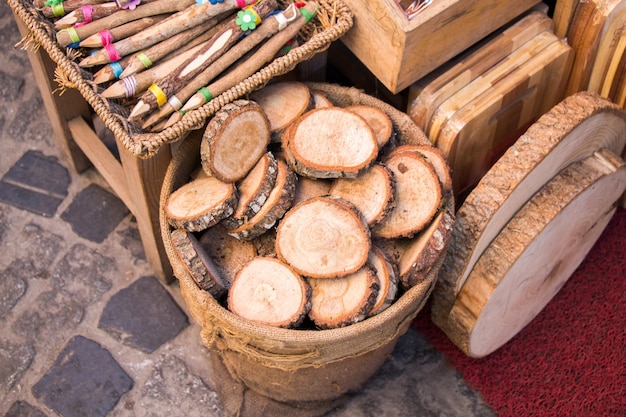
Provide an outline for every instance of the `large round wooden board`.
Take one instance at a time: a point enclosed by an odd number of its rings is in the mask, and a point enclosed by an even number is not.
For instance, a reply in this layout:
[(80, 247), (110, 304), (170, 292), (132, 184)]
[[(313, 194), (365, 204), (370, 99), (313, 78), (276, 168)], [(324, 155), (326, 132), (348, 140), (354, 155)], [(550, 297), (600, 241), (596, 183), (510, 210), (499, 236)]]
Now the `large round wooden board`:
[(541, 189), (510, 221), (484, 252), (469, 275), (447, 318), (437, 320), (451, 340), (469, 356), (482, 357), (490, 354), (511, 339), (537, 315), (557, 293), (582, 261), (601, 234), (615, 211), (615, 203), (626, 187), (626, 166), (621, 158), (604, 149), (565, 169)]
[[(513, 336), (545, 306), (569, 275), (565, 272), (559, 272), (561, 284), (544, 291), (549, 295), (535, 302), (527, 301), (527, 313), (521, 314), (520, 302), (514, 296), (525, 291), (519, 282), (528, 282), (524, 277), (509, 278), (514, 284), (505, 284), (496, 294), (507, 294), (490, 300), (503, 277), (516, 274), (505, 269), (498, 272), (488, 268), (480, 273), (490, 277), (487, 285), (473, 279), (486, 254), (505, 231), (508, 224), (529, 201), (545, 186), (573, 164), (579, 163), (602, 149), (621, 156), (626, 142), (626, 114), (616, 105), (594, 93), (581, 92), (567, 98), (554, 107), (529, 128), (489, 171), (472, 191), (459, 209), (450, 244), (432, 298), (432, 318), (461, 349), (474, 356), (484, 355)], [(580, 212), (562, 226), (563, 231), (553, 232), (547, 225), (557, 217), (557, 213), (548, 216), (549, 211), (541, 213), (544, 229), (536, 230), (531, 238), (509, 249), (506, 259), (510, 268), (518, 264), (519, 259), (529, 246), (541, 245), (544, 240), (556, 239), (553, 244), (559, 248), (566, 240), (563, 234), (580, 232), (575, 223), (584, 219), (598, 220), (599, 230), (604, 219), (600, 213), (586, 217), (582, 213), (596, 204), (603, 206), (606, 213), (619, 197), (608, 204), (584, 200), (578, 206)], [(491, 332), (484, 328), (477, 332), (473, 330), (477, 319), (488, 301), (496, 315), (505, 314), (496, 307), (503, 300), (517, 303), (519, 325), (510, 327), (508, 335), (502, 335), (497, 328), (492, 329), (494, 341), (477, 343), (476, 348), (469, 349), (469, 334), (481, 334), (480, 339)], [(461, 312), (458, 302), (463, 297), (476, 297), (477, 307), (471, 312)], [(584, 258), (587, 249), (580, 248), (578, 254), (570, 254), (568, 259)], [(530, 234), (535, 221), (529, 216), (525, 227)], [(520, 264), (542, 265), (541, 259), (535, 263), (526, 261)], [(521, 268), (517, 273), (532, 269), (527, 266)], [(590, 235), (586, 238), (593, 243), (595, 239)], [(570, 260), (565, 264), (573, 265), (578, 263)], [(515, 258), (513, 249), (520, 251)], [(586, 190), (581, 188), (577, 194), (582, 194)], [(515, 311), (508, 307), (501, 307), (508, 311)], [(557, 258), (563, 254), (551, 254)], [(568, 201), (563, 194), (562, 201)], [(539, 287), (540, 282), (531, 285)]]
[(616, 105), (594, 93), (580, 92), (563, 100), (544, 115), (527, 130), (490, 169), (468, 196), (457, 212), (457, 217), (449, 249), (433, 295), (439, 301), (433, 304), (433, 308), (442, 308), (449, 311), (473, 267), (486, 248), (518, 210), (545, 184), (566, 167), (589, 156), (598, 149), (606, 148), (621, 156), (626, 140), (626, 114)]

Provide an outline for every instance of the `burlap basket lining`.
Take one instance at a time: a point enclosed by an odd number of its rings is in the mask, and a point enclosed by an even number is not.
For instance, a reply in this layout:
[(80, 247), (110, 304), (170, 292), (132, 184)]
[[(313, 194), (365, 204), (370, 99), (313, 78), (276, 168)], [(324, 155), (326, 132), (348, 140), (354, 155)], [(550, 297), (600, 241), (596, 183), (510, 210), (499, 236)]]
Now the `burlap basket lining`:
[[(293, 371), (303, 367), (321, 367), (333, 362), (363, 355), (393, 341), (407, 330), (410, 323), (424, 305), (434, 286), (438, 272), (444, 260), (444, 254), (435, 262), (425, 281), (413, 287), (402, 295), (394, 304), (381, 313), (365, 320), (342, 328), (326, 330), (291, 330), (262, 325), (240, 318), (223, 307), (208, 293), (200, 289), (187, 271), (173, 248), (170, 237), (171, 229), (167, 222), (163, 208), (171, 192), (186, 183), (192, 170), (199, 166), (199, 145), (202, 135), (196, 135), (184, 140), (168, 167), (161, 194), (160, 209), (160, 222), (164, 244), (175, 274), (180, 282), (181, 291), (192, 316), (202, 327), (202, 339), (207, 347), (218, 352), (232, 351), (247, 355), (263, 366), (278, 368), (287, 371)], [(430, 141), (408, 116), (389, 105), (354, 88), (321, 83), (306, 83), (312, 88), (323, 92), (335, 104), (343, 107), (353, 104), (368, 104), (383, 109), (391, 118), (402, 143), (430, 145)], [(446, 201), (448, 208), (453, 214), (454, 201)]]
[[(316, 0), (320, 7), (314, 18), (300, 33), (307, 42), (290, 50), (288, 54), (277, 58), (243, 81), (213, 99), (202, 107), (187, 113), (177, 123), (157, 133), (144, 133), (139, 126), (128, 122), (127, 117), (128, 111), (113, 100), (106, 100), (99, 93), (103, 88), (93, 83), (93, 76), (69, 58), (72, 50), (63, 51), (56, 41), (56, 32), (51, 21), (34, 8), (31, 0), (6, 0), (14, 13), (29, 31), (34, 41), (45, 50), (61, 71), (72, 87), (77, 89), (118, 140), (127, 150), (138, 157), (146, 159), (154, 155), (163, 145), (180, 141), (192, 130), (201, 129), (207, 120), (225, 105), (263, 86), (274, 77), (288, 73), (300, 63), (326, 50), (332, 42), (338, 39), (353, 26), (353, 14), (341, 0)], [(287, 0), (278, 0), (279, 4), (285, 7), (293, 1)]]

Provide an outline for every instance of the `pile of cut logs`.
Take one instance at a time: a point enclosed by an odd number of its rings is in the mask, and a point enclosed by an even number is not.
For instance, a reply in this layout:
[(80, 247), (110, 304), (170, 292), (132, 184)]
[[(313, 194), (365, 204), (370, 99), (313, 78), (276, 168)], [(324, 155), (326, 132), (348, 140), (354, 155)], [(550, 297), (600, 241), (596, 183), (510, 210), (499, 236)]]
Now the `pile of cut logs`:
[(223, 107), (208, 123), (200, 146), (201, 166), (196, 169), (189, 181), (171, 193), (164, 204), (163, 210), (171, 228), (171, 241), (181, 261), (199, 286), (237, 315), (258, 323), (285, 328), (337, 328), (361, 321), (386, 309), (406, 290), (422, 281), (446, 247), (455, 220), (448, 203), (453, 199), (449, 169), (440, 151), (428, 145), (408, 144), (398, 142), (393, 124), (387, 113), (375, 106), (361, 104), (342, 107), (333, 104), (323, 92), (297, 81), (277, 81), (251, 94), (249, 100), (240, 99)]

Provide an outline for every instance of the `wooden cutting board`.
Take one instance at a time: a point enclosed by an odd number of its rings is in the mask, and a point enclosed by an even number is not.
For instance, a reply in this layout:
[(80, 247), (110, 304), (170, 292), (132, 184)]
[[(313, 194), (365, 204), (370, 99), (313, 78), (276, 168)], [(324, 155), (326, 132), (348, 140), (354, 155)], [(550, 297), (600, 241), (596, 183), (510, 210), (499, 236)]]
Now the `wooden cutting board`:
[(567, 167), (547, 183), (510, 221), (486, 249), (468, 277), (447, 317), (433, 316), (434, 320), (457, 346), (471, 357), (483, 357), (495, 351), (515, 336), (540, 312), (559, 291), (583, 260), (609, 222), (616, 209), (615, 203), (626, 187), (626, 165), (620, 157), (605, 149), (601, 149), (589, 157)]
[(449, 120), (453, 118), (456, 112), (462, 110), (471, 102), (484, 94), (488, 94), (498, 83), (504, 80), (516, 71), (530, 59), (537, 56), (552, 43), (558, 42), (557, 37), (550, 31), (545, 31), (536, 35), (489, 69), (462, 88), (436, 108), (429, 122), (427, 134), (433, 143), (437, 145), (442, 128)]
[(554, 30), (555, 34), (560, 38), (564, 38), (567, 34), (571, 21), (575, 13), (579, 0), (557, 0), (555, 6), (553, 14), (553, 19), (555, 27)]
[(615, 104), (592, 93), (581, 92), (566, 98), (538, 119), (504, 154), (490, 169), (477, 186), (473, 189), (457, 212), (457, 218), (445, 260), (438, 277), (437, 285), (433, 293), (432, 302), (433, 316), (437, 316), (440, 324), (446, 321), (459, 294), (477, 262), (487, 248), (518, 210), (548, 182), (569, 165), (586, 158), (601, 148), (606, 148), (618, 155), (622, 154), (626, 140), (626, 114)]
[(436, 145), (447, 157), (452, 173), (454, 191), (458, 199), (475, 185), (496, 161), (515, 141), (521, 129), (528, 126), (562, 99), (565, 85), (572, 59), (572, 49), (552, 35), (554, 40), (543, 49), (519, 64), (505, 77), (496, 81), (484, 92), (468, 102), (444, 122), (437, 137)]
[(501, 31), (486, 41), (480, 43), (448, 62), (411, 85), (408, 94), (408, 113), (416, 124), (427, 133), (431, 116), (439, 105), (493, 66), (530, 40), (536, 35), (552, 28), (552, 22), (544, 12), (533, 11), (516, 22), (506, 29)]
[(595, 0), (591, 1), (579, 2), (567, 33), (567, 38), (569, 43), (575, 51), (575, 58), (572, 66), (572, 70), (566, 90), (566, 95), (570, 95), (576, 92), (586, 90), (599, 93), (605, 76), (608, 63), (612, 57), (612, 52), (624, 29), (624, 24), (626, 17), (626, 1), (620, 0)]

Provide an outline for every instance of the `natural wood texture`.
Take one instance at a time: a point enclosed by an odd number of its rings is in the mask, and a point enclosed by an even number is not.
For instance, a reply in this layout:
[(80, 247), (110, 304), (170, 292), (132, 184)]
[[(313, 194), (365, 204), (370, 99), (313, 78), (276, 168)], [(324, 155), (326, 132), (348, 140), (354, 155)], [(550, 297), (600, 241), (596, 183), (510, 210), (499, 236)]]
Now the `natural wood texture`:
[(158, 15), (156, 16), (151, 16), (136, 20), (114, 28), (106, 29), (108, 36), (107, 38), (102, 32), (100, 32), (80, 41), (79, 46), (87, 48), (99, 48), (104, 46), (104, 39), (108, 42), (114, 42), (116, 41), (132, 35), (166, 18), (168, 15)]
[(346, 4), (350, 7), (355, 16), (355, 25), (341, 40), (392, 93), (397, 93), (469, 47), (539, 3), (533, 0), (511, 2), (475, 0), (466, 1), (448, 0), (433, 3), (411, 20), (407, 19), (393, 0), (347, 0)]
[(370, 227), (380, 222), (392, 211), (395, 206), (395, 182), (393, 174), (384, 164), (376, 162), (355, 178), (351, 179), (344, 178), (334, 180), (328, 192), (328, 194), (342, 198), (354, 204), (361, 212)]
[(547, 47), (520, 64), (518, 68), (494, 84), (482, 94), (478, 95), (449, 118), (442, 127), (437, 138), (436, 146), (446, 155), (452, 171), (453, 185), (457, 196), (471, 189), (515, 140), (519, 132), (562, 100), (573, 57), (572, 49), (564, 43), (558, 41), (550, 43)]
[(302, 275), (315, 278), (333, 278), (345, 276), (357, 271), (366, 263), (371, 246), (369, 229), (361, 214), (351, 203), (337, 197), (319, 197), (304, 201), (287, 211), (277, 228), (276, 245), (277, 255)]
[[(166, 76), (155, 83), (163, 97), (163, 103), (158, 98), (151, 89), (144, 93), (129, 115), (129, 120), (137, 120), (143, 118), (150, 112), (159, 107), (178, 90), (191, 81), (232, 47), (237, 47), (239, 39), (247, 32), (239, 23), (239, 13), (226, 21), (226, 22), (203, 46), (198, 53), (173, 70)], [(261, 20), (278, 8), (277, 0), (263, 0), (255, 3), (250, 11)]]
[(566, 98), (535, 122), (506, 152), (495, 164), (472, 191), (457, 212), (455, 226), (444, 264), (441, 269), (437, 286), (433, 294), (433, 311), (449, 312), (456, 298), (481, 255), (519, 209), (549, 181), (570, 164), (586, 158), (601, 148), (606, 148), (617, 154), (621, 153), (626, 142), (626, 114), (611, 102), (592, 93), (582, 92)]
[(332, 107), (333, 103), (329, 100), (323, 92), (312, 90), (311, 93), (314, 103), (314, 108), (328, 107)]
[(383, 251), (376, 246), (372, 246), (368, 260), (369, 264), (375, 271), (379, 286), (377, 297), (368, 315), (371, 316), (380, 313), (389, 307), (395, 301), (398, 294), (398, 279), (394, 264), (389, 261)]
[(233, 281), (237, 272), (247, 263), (253, 259), (259, 254), (256, 247), (252, 242), (248, 242), (237, 239), (229, 235), (226, 229), (218, 224), (205, 230), (198, 239), (200, 246), (213, 261), (213, 262), (228, 289)]
[(341, 107), (328, 107), (310, 110), (287, 127), (282, 136), (282, 147), (287, 161), (294, 171), (301, 175), (316, 178), (340, 178), (344, 177), (353, 178), (370, 165), (378, 157), (378, 147), (375, 133), (363, 118)]
[(428, 161), (428, 162), (433, 168), (439, 180), (442, 190), (442, 194), (446, 194), (452, 190), (452, 179), (449, 166), (446, 158), (440, 149), (426, 145), (401, 145), (393, 149), (393, 153), (406, 152), (416, 152)]
[(399, 256), (398, 264), (399, 280), (402, 285), (405, 289), (411, 288), (419, 283), (424, 281), (433, 265), (433, 260), (441, 256), (447, 246), (451, 236), (454, 225), (454, 214), (443, 205), (431, 223), (420, 233), (412, 239), (398, 239), (394, 241), (394, 247)]
[[(476, 78), (456, 92), (436, 108), (428, 122), (428, 129), (427, 134), (433, 143), (438, 146), (440, 134), (445, 125), (455, 114), (484, 93), (490, 92), (498, 84), (511, 77), (532, 59), (542, 55), (545, 49), (554, 43), (559, 42), (557, 37), (550, 31), (544, 31), (534, 36), (527, 42), (516, 49)], [(481, 111), (480, 107), (473, 111)]]
[(626, 110), (623, 99), (620, 101), (618, 92), (621, 84), (623, 89), (624, 80), (626, 77), (626, 30), (623, 30), (618, 40), (615, 42), (616, 44), (613, 55), (608, 64), (605, 79), (604, 79), (600, 93), (601, 96), (608, 98)]
[(108, 3), (87, 5), (90, 9), (87, 13), (83, 7), (77, 8), (64, 16), (56, 20), (54, 25), (57, 30), (63, 29), (77, 25), (90, 23), (90, 22), (110, 15), (120, 10), (117, 6), (115, 2), (106, 2)]
[(553, 18), (555, 25), (555, 34), (560, 38), (566, 37), (568, 32), (571, 21), (576, 11), (576, 8), (580, 0), (557, 0), (555, 3), (555, 8), (553, 14)]
[[(118, 26), (142, 18), (167, 13), (174, 13), (196, 3), (194, 0), (183, 0), (173, 3), (168, 0), (159, 0), (136, 8), (133, 10), (120, 10), (113, 14), (80, 27), (74, 28), (79, 39), (84, 39), (103, 30)], [(57, 32), (56, 39), (60, 46), (65, 47), (74, 43), (66, 28)], [(106, 60), (100, 63), (106, 63)]]
[(623, 24), (626, 14), (626, 3), (620, 0), (612, 0), (608, 1), (592, 1), (580, 2), (577, 7), (566, 37), (575, 52), (575, 57), (566, 90), (566, 96), (579, 91), (590, 91), (599, 93), (606, 68), (606, 62), (611, 54), (606, 50), (612, 48), (624, 29)]
[(200, 288), (210, 293), (215, 299), (220, 300), (226, 293), (228, 289), (228, 285), (222, 277), (221, 273), (216, 266), (213, 260), (199, 243), (194, 234), (184, 229), (174, 229), (171, 233), (171, 239), (173, 246), (176, 250), (178, 255), (185, 266)]
[(185, 184), (172, 193), (165, 204), (164, 210), (169, 222), (173, 227), (187, 230), (193, 232), (202, 231), (218, 223), (225, 218), (231, 215), (237, 202), (237, 196), (234, 184), (221, 181), (214, 177), (208, 176), (202, 178), (198, 178)]
[(493, 352), (512, 338), (537, 315), (562, 287), (598, 239), (615, 211), (615, 203), (626, 187), (626, 166), (621, 158), (606, 150), (600, 150), (589, 157), (570, 165), (548, 182), (512, 218), (488, 247), (473, 268), (448, 315), (443, 310), (434, 309), (433, 319), (459, 348), (471, 357), (483, 357)]
[(297, 181), (297, 176), (282, 160), (278, 160), (277, 163), (278, 172), (274, 187), (265, 202), (256, 214), (242, 222), (237, 228), (229, 229), (228, 234), (242, 240), (252, 240), (264, 234), (274, 227), (292, 205), (294, 195)]
[(258, 103), (264, 110), (269, 120), (271, 129), (273, 142), (280, 142), (280, 137), (284, 129), (296, 119), (313, 107), (313, 102), (310, 90), (305, 84), (297, 81), (283, 81), (271, 84), (250, 94), (250, 99)]
[(257, 257), (244, 266), (238, 273), (228, 293), (228, 307), (232, 312), (253, 322), (279, 327), (288, 328), (297, 327), (307, 315), (311, 306), (311, 288), (299, 275), (286, 265), (275, 258)]
[(442, 194), (438, 178), (433, 168), (426, 159), (417, 153), (402, 152), (392, 153), (382, 161), (392, 172), (395, 179), (396, 191), (395, 208), (378, 223), (372, 227), (372, 236), (388, 238), (412, 237), (426, 226), (433, 218), (440, 204)]
[(488, 39), (473, 46), (459, 56), (450, 60), (435, 70), (411, 85), (409, 89), (408, 108), (407, 112), (416, 124), (426, 132), (430, 129), (431, 120), (434, 113), (443, 102), (467, 86), (483, 74), (509, 56), (539, 34), (550, 30), (553, 22), (543, 13), (534, 11), (520, 19), (507, 28), (497, 32)]
[(375, 133), (379, 149), (385, 146), (391, 139), (393, 132), (393, 126), (391, 121), (385, 112), (380, 109), (373, 106), (365, 105), (353, 105), (346, 107), (346, 109), (354, 112), (365, 119)]
[(276, 160), (271, 152), (266, 152), (259, 160), (246, 176), (236, 184), (238, 197), (238, 203), (232, 215), (222, 221), (227, 228), (232, 229), (239, 227), (248, 219), (251, 218), (259, 212), (269, 196), (275, 185), (278, 172), (278, 165)]
[(328, 194), (333, 180), (321, 179), (317, 179), (305, 177), (299, 177), (294, 198), (293, 206), (310, 198), (323, 196)]
[(235, 182), (243, 179), (255, 165), (266, 151), (270, 140), (270, 126), (266, 114), (258, 104), (247, 100), (237, 100), (222, 107), (208, 123), (204, 133), (201, 149), (202, 165), (207, 172), (225, 182)]
[(318, 328), (327, 329), (343, 327), (363, 320), (368, 317), (372, 308), (376, 301), (379, 290), (379, 285), (376, 273), (370, 265), (365, 265), (357, 271), (341, 278), (325, 279), (307, 278), (312, 289), (311, 306), (309, 316)]
[[(290, 6), (284, 10), (269, 16), (262, 25), (238, 41), (237, 47), (229, 50), (176, 92), (165, 104), (146, 118), (143, 127), (148, 128), (161, 121), (177, 110), (185, 111), (199, 107), (207, 102), (207, 94), (199, 94), (199, 90), (204, 89), (211, 96), (215, 96), (251, 74), (258, 66), (275, 55), (276, 50), (286, 41), (284, 37), (292, 37), (301, 28), (304, 21), (298, 8)], [(265, 42), (257, 51), (260, 55), (253, 54), (258, 61), (237, 64), (238, 60), (251, 57), (247, 53), (262, 44), (269, 36), (271, 41)], [(168, 125), (183, 116), (179, 113), (174, 113), (166, 123)], [(316, 11), (310, 1), (305, 7)], [(216, 80), (224, 71), (228, 71), (224, 76)], [(282, 22), (286, 21), (287, 25), (283, 27)], [(236, 65), (236, 70), (230, 66)]]

